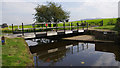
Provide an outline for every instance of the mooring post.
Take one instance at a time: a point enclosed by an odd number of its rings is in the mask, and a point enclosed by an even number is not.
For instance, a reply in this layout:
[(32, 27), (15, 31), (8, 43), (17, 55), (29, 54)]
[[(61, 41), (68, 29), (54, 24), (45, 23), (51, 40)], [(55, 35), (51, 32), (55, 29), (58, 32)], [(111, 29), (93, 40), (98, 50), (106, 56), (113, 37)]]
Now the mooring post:
[(23, 22), (22, 25), (22, 34), (24, 37), (24, 31)]
[(34, 33), (36, 37), (36, 33), (35, 22), (34, 24)]
[(72, 22), (71, 24), (71, 32), (72, 30)]
[(12, 33), (13, 31), (13, 23), (12, 25)]
[(56, 23), (56, 33), (57, 31), (57, 21)]

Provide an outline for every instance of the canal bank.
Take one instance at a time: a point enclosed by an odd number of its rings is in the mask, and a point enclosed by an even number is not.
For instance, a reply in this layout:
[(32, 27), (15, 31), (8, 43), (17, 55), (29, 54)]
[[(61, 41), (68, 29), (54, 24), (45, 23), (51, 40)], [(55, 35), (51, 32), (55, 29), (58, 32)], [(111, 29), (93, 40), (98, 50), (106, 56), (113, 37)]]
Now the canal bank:
[(31, 53), (27, 44), (23, 38), (17, 38), (19, 37), (13, 38), (11, 38), (12, 36), (10, 38), (6, 37), (5, 40), (5, 45), (2, 45), (2, 66), (34, 66), (34, 61)]

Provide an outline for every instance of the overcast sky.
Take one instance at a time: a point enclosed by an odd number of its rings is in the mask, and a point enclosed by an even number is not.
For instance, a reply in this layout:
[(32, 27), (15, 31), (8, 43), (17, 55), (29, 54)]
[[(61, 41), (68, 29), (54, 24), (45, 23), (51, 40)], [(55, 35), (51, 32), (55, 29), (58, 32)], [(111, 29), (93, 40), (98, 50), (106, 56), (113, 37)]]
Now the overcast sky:
[[(91, 18), (114, 18), (118, 17), (118, 1), (120, 0), (98, 0), (100, 1), (96, 0), (63, 0), (65, 1), (61, 0), (36, 0), (32, 1), (34, 0), (3, 0), (2, 3), (1, 7), (3, 8), (0, 10), (0, 14), (2, 10), (2, 17), (0, 15), (0, 19), (1, 17), (2, 19), (2, 23), (6, 23), (11, 25), (12, 24), (21, 24), (23, 22), (25, 24), (29, 24), (33, 23), (33, 18), (35, 17), (31, 14), (35, 14), (35, 10), (34, 9), (38, 4), (42, 5), (43, 3), (45, 6), (46, 2), (47, 1), (58, 2), (56, 3), (61, 4), (63, 9), (67, 11), (70, 11), (70, 21), (74, 21), (82, 19)], [(1, 4), (1, 1), (0, 3)], [(0, 21), (1, 23), (1, 20)]]

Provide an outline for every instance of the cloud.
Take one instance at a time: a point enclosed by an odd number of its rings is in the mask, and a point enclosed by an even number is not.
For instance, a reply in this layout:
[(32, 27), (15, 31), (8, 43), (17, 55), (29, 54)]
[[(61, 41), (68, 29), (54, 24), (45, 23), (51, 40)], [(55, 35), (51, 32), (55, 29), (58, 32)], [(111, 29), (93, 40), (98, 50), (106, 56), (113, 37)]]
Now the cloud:
[[(105, 54), (103, 53), (97, 61), (96, 59), (96, 62), (91, 66), (111, 66), (109, 65), (113, 66), (117, 66), (118, 65), (115, 61), (114, 63), (115, 60), (113, 59), (114, 55), (115, 54), (109, 53)], [(109, 55), (109, 56), (108, 57), (108, 55)], [(106, 56), (107, 56), (107, 57), (106, 58)]]
[(48, 1), (55, 2), (118, 2), (120, 0), (3, 0), (3, 2), (44, 2)]
[(71, 11), (71, 19), (73, 20), (77, 20), (87, 18), (102, 18), (100, 17), (104, 18), (117, 17), (118, 17), (118, 3), (116, 2), (83, 2), (83, 4), (78, 6), (78, 7), (75, 8), (75, 7), (66, 8), (70, 11)]
[(0, 1), (0, 25), (2, 22), (2, 3)]
[[(109, 17), (117, 17), (118, 15), (118, 3), (116, 2), (58, 2), (56, 3), (60, 3), (66, 11), (70, 11), (70, 19), (71, 21), (76, 20), (78, 20), (88, 18), (95, 18), (98, 17), (96, 18), (106, 17), (104, 18)], [(3, 2), (3, 7), (2, 11), (3, 16), (2, 18), (3, 22), (7, 22), (9, 24), (21, 24), (22, 21), (23, 23), (28, 24), (33, 23), (33, 20), (34, 16), (32, 14), (36, 13), (35, 12), (34, 8), (38, 5), (36, 4), (45, 4), (45, 2), (37, 2), (39, 0), (35, 0), (37, 1), (35, 2), (29, 2), (33, 0), (30, 0), (28, 3), (28, 0), (21, 0), (21, 2), (16, 2), (20, 0), (15, 0), (15, 2)], [(10, 0), (3, 0), (6, 1), (12, 1)], [(91, 1), (89, 0), (84, 0), (87, 1)], [(114, 1), (116, 0), (112, 0), (110, 1)], [(107, 1), (109, 0), (104, 0)], [(97, 0), (93, 0), (95, 1)], [(101, 1), (103, 0), (99, 0)], [(22, 2), (23, 1), (25, 2)]]
[(21, 21), (27, 23), (32, 23), (33, 19), (33, 15), (31, 15), (35, 13), (35, 12), (34, 8), (37, 6), (32, 3), (27, 3), (29, 2), (25, 3), (27, 2), (4, 2), (3, 5), (3, 10), (2, 8), (3, 14), (2, 12), (3, 16), (3, 22), (6, 21), (4, 22), (10, 23), (17, 24), (15, 23), (20, 23)]

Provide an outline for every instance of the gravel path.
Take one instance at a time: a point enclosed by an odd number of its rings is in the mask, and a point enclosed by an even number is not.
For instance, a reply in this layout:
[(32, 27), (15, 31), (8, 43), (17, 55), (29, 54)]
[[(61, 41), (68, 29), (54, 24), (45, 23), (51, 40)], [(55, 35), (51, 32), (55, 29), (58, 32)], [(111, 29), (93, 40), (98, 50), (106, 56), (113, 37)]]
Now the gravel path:
[(94, 36), (92, 35), (81, 35), (72, 37), (64, 38), (62, 39), (65, 40), (72, 40), (76, 41), (74, 40), (78, 41), (82, 41), (95, 42), (113, 42), (115, 41), (110, 41), (100, 40), (96, 40)]

